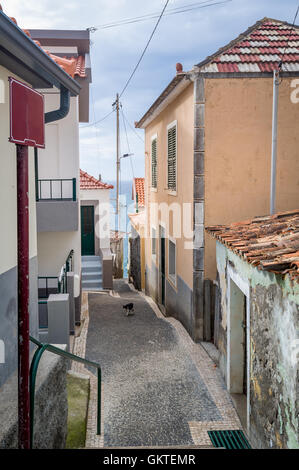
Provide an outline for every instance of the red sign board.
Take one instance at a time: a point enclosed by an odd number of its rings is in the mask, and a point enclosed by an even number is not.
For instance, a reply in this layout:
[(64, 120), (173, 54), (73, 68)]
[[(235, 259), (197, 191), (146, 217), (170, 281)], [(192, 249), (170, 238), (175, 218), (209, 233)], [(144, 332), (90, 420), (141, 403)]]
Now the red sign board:
[(19, 81), (12, 77), (9, 77), (10, 99), (10, 134), (9, 141), (20, 145), (37, 147), (41, 148), (45, 148), (44, 115), (44, 96), (26, 84)]

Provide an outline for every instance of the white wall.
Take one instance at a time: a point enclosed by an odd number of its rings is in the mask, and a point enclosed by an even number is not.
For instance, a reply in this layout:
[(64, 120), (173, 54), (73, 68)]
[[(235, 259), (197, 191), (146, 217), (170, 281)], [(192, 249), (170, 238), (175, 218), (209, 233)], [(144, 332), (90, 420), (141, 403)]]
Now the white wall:
[[(77, 178), (77, 188), (79, 192), (79, 136), (78, 97), (71, 97), (70, 110), (67, 116), (63, 119), (52, 123), (46, 124), (46, 131), (45, 135), (46, 141), (46, 148), (43, 150), (39, 150), (39, 179), (56, 178)], [(55, 110), (59, 108), (60, 100), (59, 90), (49, 91), (42, 90), (45, 97), (45, 106), (46, 112)]]
[(99, 221), (95, 225), (95, 232), (96, 236), (99, 240), (99, 248), (110, 248), (110, 214), (111, 210), (110, 201), (110, 189), (91, 189), (89, 190), (80, 190), (80, 200), (85, 201), (87, 200), (92, 201), (98, 201), (98, 204), (95, 210), (95, 219)]
[[(78, 106), (78, 97), (71, 97), (70, 102), (70, 110), (67, 116), (63, 119), (46, 125), (46, 148), (43, 150), (39, 150), (38, 171), (38, 175), (39, 179), (67, 179), (76, 178), (77, 200), (79, 200), (79, 129)], [(80, 275), (81, 267), (81, 245), (80, 222), (80, 206), (78, 203), (78, 208), (79, 230), (71, 232), (48, 232), (38, 233), (38, 263), (39, 275), (57, 275), (65, 261), (71, 249), (74, 249), (74, 270), (76, 274)], [(60, 102), (60, 97), (59, 90), (43, 90), (45, 98), (45, 106), (46, 112), (52, 111), (59, 108)], [(71, 183), (69, 183), (68, 187), (71, 192)]]
[[(8, 77), (13, 76), (20, 80), (20, 78), (14, 75), (4, 67), (0, 66), (0, 169), (0, 218), (1, 222), (0, 237), (0, 275), (17, 265), (17, 204), (16, 171), (16, 145), (8, 142), (9, 132), (9, 86)], [(35, 187), (34, 164), (34, 153), (32, 148), (29, 148), (29, 221), (30, 239), (29, 254), (30, 258), (35, 257), (37, 253), (36, 226)]]

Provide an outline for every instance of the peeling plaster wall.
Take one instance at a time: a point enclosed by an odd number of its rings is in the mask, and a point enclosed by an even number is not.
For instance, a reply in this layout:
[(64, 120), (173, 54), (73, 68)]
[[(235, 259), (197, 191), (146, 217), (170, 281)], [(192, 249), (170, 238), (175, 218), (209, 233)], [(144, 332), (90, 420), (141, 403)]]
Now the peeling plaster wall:
[(229, 265), (243, 280), (249, 284), (250, 292), (250, 402), (251, 407), (250, 424), (250, 436), (252, 443), (255, 447), (269, 448), (299, 448), (299, 371), (298, 367), (299, 339), (299, 284), (291, 283), (288, 277), (284, 279), (280, 276), (258, 270), (244, 261), (221, 244), (217, 243), (216, 255), (221, 299), (219, 317), (219, 334), (217, 346), (220, 352), (220, 368), (226, 380), (227, 360), (227, 318), (229, 314), (228, 309), (228, 284), (227, 269)]

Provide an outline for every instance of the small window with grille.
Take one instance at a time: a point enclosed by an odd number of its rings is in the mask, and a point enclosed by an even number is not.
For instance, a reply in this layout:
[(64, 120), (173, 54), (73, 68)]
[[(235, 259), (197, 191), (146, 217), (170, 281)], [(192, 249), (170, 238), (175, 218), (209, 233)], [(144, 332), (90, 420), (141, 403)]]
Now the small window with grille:
[(172, 191), (176, 191), (177, 187), (177, 122), (169, 125), (167, 129), (167, 166), (168, 164), (167, 171), (167, 185), (168, 189)]
[(157, 136), (155, 136), (152, 138), (151, 145), (151, 184), (152, 188), (157, 188)]

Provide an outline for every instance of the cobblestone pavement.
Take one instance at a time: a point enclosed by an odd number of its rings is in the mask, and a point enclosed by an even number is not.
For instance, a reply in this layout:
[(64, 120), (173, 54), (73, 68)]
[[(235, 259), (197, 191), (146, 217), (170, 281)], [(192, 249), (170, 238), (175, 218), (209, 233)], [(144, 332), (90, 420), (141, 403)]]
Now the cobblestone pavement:
[[(90, 376), (91, 382), (91, 392), (88, 416), (86, 447), (119, 447), (186, 446), (190, 445), (211, 446), (207, 431), (211, 429), (241, 429), (240, 423), (224, 385), (218, 369), (201, 346), (193, 342), (181, 324), (173, 318), (165, 318), (151, 299), (133, 290), (123, 281), (116, 281), (114, 293), (94, 293), (84, 294), (82, 311), (83, 327), (80, 336), (75, 340), (74, 352), (96, 362), (101, 362), (103, 373), (103, 383), (102, 406), (103, 412), (102, 435), (96, 436), (96, 377), (93, 370), (84, 369), (82, 365), (74, 363), (73, 368)], [(135, 315), (127, 317), (123, 312), (122, 305), (130, 301), (134, 303)]]

